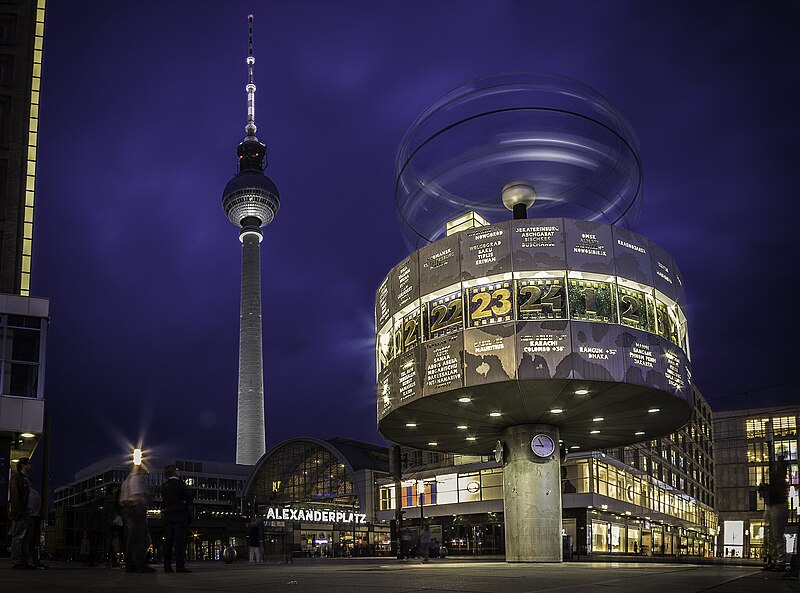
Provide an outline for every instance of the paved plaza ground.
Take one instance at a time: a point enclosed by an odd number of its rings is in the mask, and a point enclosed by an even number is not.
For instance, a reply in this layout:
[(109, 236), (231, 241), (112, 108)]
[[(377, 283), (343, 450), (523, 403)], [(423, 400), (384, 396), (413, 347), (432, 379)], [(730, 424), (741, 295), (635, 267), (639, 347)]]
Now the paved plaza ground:
[(781, 581), (779, 573), (761, 571), (758, 566), (706, 565), (655, 563), (606, 563), (574, 562), (559, 564), (521, 565), (495, 561), (438, 560), (425, 564), (417, 560), (406, 563), (384, 559), (318, 559), (297, 561), (290, 565), (267, 564), (255, 565), (240, 562), (230, 565), (219, 562), (190, 564), (193, 574), (165, 574), (160, 570), (154, 574), (128, 574), (119, 568), (84, 567), (79, 564), (51, 562), (48, 570), (17, 571), (11, 569), (8, 560), (0, 561), (0, 591), (11, 593), (137, 592), (144, 593), (159, 591), (196, 591), (204, 593), (488, 593), (606, 592), (669, 593), (709, 592), (718, 593), (778, 593), (800, 591), (800, 581)]

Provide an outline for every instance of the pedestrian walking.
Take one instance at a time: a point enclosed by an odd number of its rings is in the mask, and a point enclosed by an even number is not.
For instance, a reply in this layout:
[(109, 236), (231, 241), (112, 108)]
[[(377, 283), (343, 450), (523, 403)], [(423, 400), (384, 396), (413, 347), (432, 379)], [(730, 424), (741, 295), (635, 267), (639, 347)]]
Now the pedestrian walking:
[(403, 527), (400, 532), (400, 555), (402, 561), (407, 561), (409, 556), (412, 538), (411, 532), (407, 527)]
[(262, 542), (263, 540), (263, 527), (260, 519), (257, 519), (251, 523), (248, 529), (248, 531), (249, 563), (259, 563), (263, 562)]
[(28, 478), (32, 465), (28, 458), (20, 458), (10, 481), (10, 501), (9, 516), (11, 520), (11, 563), (13, 569), (27, 570), (34, 568), (29, 564), (31, 529), (31, 518), (29, 510), (29, 501), (31, 486)]
[(155, 572), (154, 568), (147, 566), (145, 556), (148, 544), (147, 521), (146, 515), (150, 500), (144, 476), (147, 472), (142, 466), (133, 464), (129, 475), (122, 484), (120, 491), (120, 503), (126, 531), (125, 554), (126, 572), (151, 573)]
[(423, 562), (428, 562), (430, 553), (431, 541), (431, 533), (429, 525), (425, 525), (420, 536), (419, 545), (423, 558)]
[(40, 549), (42, 513), (42, 500), (41, 496), (33, 487), (29, 479), (29, 487), (28, 510), (31, 521), (30, 524), (30, 536), (28, 537), (29, 549), (29, 565), (37, 569), (44, 569), (49, 568), (40, 561)]
[[(162, 517), (165, 531), (164, 568), (164, 573), (191, 573), (192, 571), (185, 566), (185, 557), (186, 535), (190, 519), (190, 508), (193, 502), (189, 489), (180, 477), (178, 468), (174, 463), (165, 467), (163, 472), (166, 480), (162, 488)], [(175, 559), (175, 571), (172, 568), (173, 547)]]

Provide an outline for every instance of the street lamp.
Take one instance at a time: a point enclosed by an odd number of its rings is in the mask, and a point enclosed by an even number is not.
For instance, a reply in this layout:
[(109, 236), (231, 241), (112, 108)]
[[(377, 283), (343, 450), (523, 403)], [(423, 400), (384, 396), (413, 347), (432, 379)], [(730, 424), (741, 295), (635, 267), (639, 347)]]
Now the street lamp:
[(140, 466), (142, 462), (142, 452), (141, 448), (134, 448), (133, 451), (133, 464), (136, 466)]

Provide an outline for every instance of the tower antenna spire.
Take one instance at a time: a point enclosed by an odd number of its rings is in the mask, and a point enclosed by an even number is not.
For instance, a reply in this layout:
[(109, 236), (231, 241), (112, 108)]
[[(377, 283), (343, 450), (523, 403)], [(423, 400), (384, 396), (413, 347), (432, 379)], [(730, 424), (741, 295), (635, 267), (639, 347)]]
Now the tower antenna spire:
[(255, 59), (253, 49), (253, 16), (251, 13), (248, 17), (248, 55), (246, 61), (248, 65), (248, 84), (246, 85), (247, 99), (247, 117), (246, 136), (255, 138), (257, 128), (255, 124), (255, 95), (256, 87), (254, 83), (254, 69)]

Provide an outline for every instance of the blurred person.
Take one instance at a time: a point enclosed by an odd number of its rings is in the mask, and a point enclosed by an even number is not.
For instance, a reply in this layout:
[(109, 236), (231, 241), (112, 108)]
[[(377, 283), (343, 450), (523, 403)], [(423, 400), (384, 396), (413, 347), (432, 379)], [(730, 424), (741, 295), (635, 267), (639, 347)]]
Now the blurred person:
[(29, 487), (28, 510), (31, 521), (30, 527), (29, 548), (29, 563), (33, 568), (40, 569), (49, 568), (40, 562), (40, 552), (42, 501), (41, 495), (32, 487), (29, 480)]
[(131, 472), (122, 484), (120, 490), (120, 505), (126, 530), (125, 553), (126, 572), (151, 573), (155, 572), (154, 568), (147, 566), (145, 556), (148, 545), (147, 520), (146, 515), (150, 500), (145, 479), (146, 469), (139, 465), (132, 464)]
[[(187, 486), (180, 477), (178, 468), (174, 463), (165, 467), (163, 473), (166, 480), (162, 488), (162, 517), (165, 531), (164, 568), (165, 573), (190, 573), (193, 572), (185, 567), (185, 557), (186, 535), (190, 519), (190, 508), (193, 503), (191, 494)], [(172, 569), (173, 546), (175, 559), (175, 570)]]
[(29, 510), (29, 503), (31, 487), (28, 476), (32, 466), (29, 458), (20, 458), (16, 467), (16, 471), (12, 474), (9, 486), (10, 492), (10, 500), (9, 517), (11, 521), (11, 561), (13, 569), (27, 570), (33, 568), (29, 562), (32, 531), (31, 526), (32, 522)]
[(263, 538), (263, 527), (260, 519), (256, 519), (250, 526), (248, 530), (249, 562), (252, 563), (259, 563), (263, 562), (262, 542)]
[(400, 531), (400, 554), (401, 560), (405, 562), (408, 559), (410, 552), (412, 537), (411, 531), (407, 527), (403, 527)]
[(787, 475), (788, 467), (783, 454), (779, 454), (774, 462), (770, 464), (769, 473), (769, 481), (764, 490), (769, 520), (769, 542), (768, 563), (763, 570), (770, 570), (781, 571), (785, 570), (785, 540), (784, 533), (789, 514), (788, 503), (788, 492)]
[(419, 545), (421, 553), (423, 558), (423, 562), (428, 562), (430, 553), (431, 541), (431, 533), (429, 525), (425, 525), (420, 535)]

